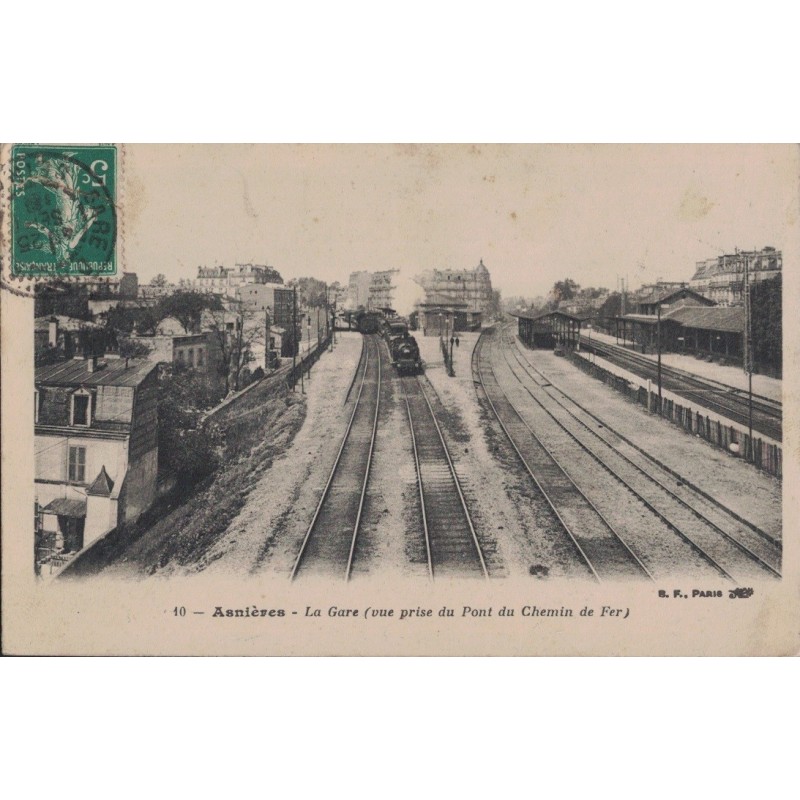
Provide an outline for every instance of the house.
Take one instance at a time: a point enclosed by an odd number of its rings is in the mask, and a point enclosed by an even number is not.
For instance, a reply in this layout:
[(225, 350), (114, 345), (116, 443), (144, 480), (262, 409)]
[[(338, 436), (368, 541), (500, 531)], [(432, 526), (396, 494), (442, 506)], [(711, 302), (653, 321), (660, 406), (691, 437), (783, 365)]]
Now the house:
[(36, 559), (39, 564), (80, 550), (120, 524), (136, 519), (155, 500), (158, 457), (157, 363), (142, 359), (85, 357), (71, 359), (39, 367), (35, 371), (34, 413), (35, 429)]
[(222, 358), (218, 337), (211, 331), (186, 334), (179, 322), (173, 318), (165, 318), (157, 327), (155, 334), (134, 334), (128, 337), (128, 341), (141, 344), (150, 351), (141, 356), (155, 362), (183, 366), (204, 374), (211, 382), (220, 382), (222, 378), (219, 369)]

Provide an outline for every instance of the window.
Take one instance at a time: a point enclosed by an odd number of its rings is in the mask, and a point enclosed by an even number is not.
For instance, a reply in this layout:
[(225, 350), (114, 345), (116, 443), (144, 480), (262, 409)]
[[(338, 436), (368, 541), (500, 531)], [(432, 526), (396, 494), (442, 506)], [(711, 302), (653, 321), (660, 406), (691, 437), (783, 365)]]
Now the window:
[(72, 482), (85, 483), (86, 448), (81, 446), (69, 446), (69, 460), (68, 479)]
[(188, 364), (190, 367), (194, 367), (194, 350), (193, 348), (189, 348), (188, 353)]
[(201, 368), (204, 364), (205, 358), (205, 352), (203, 348), (198, 348), (197, 353), (197, 366)]
[(72, 395), (71, 402), (71, 425), (89, 427), (91, 420), (91, 397), (87, 392), (79, 391)]
[(177, 354), (178, 358), (178, 362), (183, 363), (184, 363), (185, 358), (184, 357), (185, 355), (183, 350), (179, 350)]

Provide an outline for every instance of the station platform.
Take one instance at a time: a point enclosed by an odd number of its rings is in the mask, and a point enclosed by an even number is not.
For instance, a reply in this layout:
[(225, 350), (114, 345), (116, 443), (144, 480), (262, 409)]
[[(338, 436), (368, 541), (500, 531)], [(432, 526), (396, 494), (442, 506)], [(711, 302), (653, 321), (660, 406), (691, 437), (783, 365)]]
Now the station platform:
[[(747, 426), (738, 421), (732, 420), (698, 402), (688, 400), (680, 394), (663, 389), (662, 394), (665, 400), (670, 400), (677, 404), (690, 409), (694, 412), (699, 412), (713, 422), (719, 421), (722, 425), (732, 427), (743, 436), (748, 433)], [(594, 353), (575, 351), (576, 355), (605, 370), (624, 379), (632, 386), (648, 388), (648, 380)], [(757, 437), (762, 439), (765, 443), (782, 447), (783, 443), (760, 432)], [(519, 337), (515, 335), (515, 345), (523, 351), (526, 349)], [(682, 362), (674, 365), (679, 368), (683, 368), (683, 362), (687, 361), (694, 362), (693, 358), (682, 357)], [(656, 392), (655, 383), (651, 381), (649, 387), (651, 391)], [(754, 377), (754, 392), (755, 388), (755, 375)], [(706, 374), (700, 377), (708, 377)]]
[[(708, 363), (693, 356), (673, 353), (662, 353), (662, 364), (694, 374), (699, 377), (744, 391), (748, 391), (748, 376), (740, 366), (724, 366), (714, 363)], [(782, 401), (782, 380), (767, 376), (753, 374), (753, 393), (777, 401)], [(581, 340), (597, 339), (607, 344), (622, 346), (615, 337), (592, 329), (590, 334), (581, 332)], [(637, 349), (636, 354), (656, 362), (657, 354), (643, 354)], [(629, 346), (624, 350), (633, 350)]]

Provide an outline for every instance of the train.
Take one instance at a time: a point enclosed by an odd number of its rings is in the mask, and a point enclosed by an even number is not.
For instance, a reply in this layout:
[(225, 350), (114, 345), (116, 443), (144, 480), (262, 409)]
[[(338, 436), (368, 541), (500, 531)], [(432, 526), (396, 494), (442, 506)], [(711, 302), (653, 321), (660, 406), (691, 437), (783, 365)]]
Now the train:
[(391, 358), (391, 362), (400, 374), (422, 374), (423, 366), (417, 341), (409, 332), (409, 323), (405, 318), (392, 314), (388, 314), (384, 311), (361, 311), (355, 317), (357, 329), (363, 334), (381, 334), (386, 342)]
[(420, 355), (418, 343), (414, 337), (407, 333), (404, 337), (395, 339), (390, 347), (390, 351), (392, 359), (392, 363), (400, 374), (421, 374), (423, 370), (422, 361)]
[(357, 330), (363, 334), (373, 334), (382, 332), (386, 319), (385, 314), (381, 311), (361, 311), (355, 317), (356, 326)]

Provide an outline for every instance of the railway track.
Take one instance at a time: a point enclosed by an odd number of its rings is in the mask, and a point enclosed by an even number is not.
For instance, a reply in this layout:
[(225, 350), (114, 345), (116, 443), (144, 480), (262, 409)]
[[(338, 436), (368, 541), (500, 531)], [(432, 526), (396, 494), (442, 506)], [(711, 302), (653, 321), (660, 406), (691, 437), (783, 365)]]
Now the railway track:
[(513, 346), (503, 348), (503, 356), (510, 371), (524, 388), (535, 406), (566, 434), (572, 442), (621, 484), (723, 576), (732, 580), (780, 576), (781, 546), (774, 538), (750, 522), (735, 514), (711, 497), (694, 489), (684, 480), (664, 468), (651, 457), (554, 385), (547, 376), (535, 367)]
[(610, 580), (653, 578), (644, 563), (563, 468), (521, 415), (498, 381), (491, 359), (484, 349), (487, 338), (495, 336), (492, 332), (481, 336), (473, 352), (474, 370), (479, 385), (492, 411), (522, 464), (548, 504), (560, 526), (570, 539), (582, 561), (597, 581)]
[(377, 429), (382, 375), (379, 336), (364, 336), (361, 359), (356, 373), (361, 379), (353, 382), (353, 389), (357, 386), (353, 410), (326, 484), (296, 558), (291, 574), (292, 581), (302, 574), (311, 573), (328, 574), (339, 571), (344, 580), (349, 580), (352, 573), (359, 531), (369, 479)]
[[(749, 425), (748, 397), (745, 391), (692, 375), (685, 371), (662, 365), (662, 387), (686, 398), (737, 423)], [(581, 336), (581, 346), (645, 379), (657, 380), (657, 365), (647, 357), (595, 339), (591, 340)], [(778, 441), (782, 441), (782, 403), (754, 394), (753, 403), (753, 430)]]
[(488, 570), (454, 466), (432, 406), (420, 379), (415, 376), (401, 376), (400, 381), (406, 408), (416, 470), (428, 571), (431, 579), (440, 576), (457, 576), (472, 575), (487, 578)]

